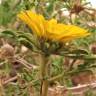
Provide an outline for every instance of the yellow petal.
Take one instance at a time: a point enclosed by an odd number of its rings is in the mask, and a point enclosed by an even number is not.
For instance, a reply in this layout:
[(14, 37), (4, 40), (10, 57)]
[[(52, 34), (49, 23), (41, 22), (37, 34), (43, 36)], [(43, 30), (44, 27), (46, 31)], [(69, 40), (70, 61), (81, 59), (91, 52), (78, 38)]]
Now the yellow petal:
[(78, 38), (84, 37), (89, 35), (91, 34), (87, 32), (88, 30), (83, 29), (79, 27), (72, 25), (66, 25), (61, 23), (57, 23), (57, 20), (55, 19), (45, 20), (45, 19), (42, 15), (34, 13), (30, 11), (26, 11), (24, 12), (20, 12), (22, 13), (18, 14), (18, 17), (27, 24), (28, 24), (28, 26), (32, 29), (34, 33), (40, 37), (46, 38), (52, 40), (53, 40), (61, 42), (65, 42)]
[(33, 13), (31, 12), (33, 11), (26, 11), (27, 14), (30, 18), (32, 23), (33, 22), (38, 28), (40, 33), (37, 34), (40, 36), (41, 36), (45, 34), (45, 33), (44, 30), (45, 32), (44, 26), (44, 22), (45, 20), (43, 16), (39, 14)]

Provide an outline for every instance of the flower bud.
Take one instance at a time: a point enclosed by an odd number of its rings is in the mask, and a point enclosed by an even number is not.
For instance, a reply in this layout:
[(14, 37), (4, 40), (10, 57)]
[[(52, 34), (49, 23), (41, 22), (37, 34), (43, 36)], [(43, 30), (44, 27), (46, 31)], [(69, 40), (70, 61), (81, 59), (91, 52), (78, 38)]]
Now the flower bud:
[(14, 49), (11, 45), (7, 44), (4, 44), (0, 49), (0, 59), (12, 58), (14, 55)]
[(90, 48), (93, 54), (96, 54), (96, 43), (95, 43), (91, 45)]

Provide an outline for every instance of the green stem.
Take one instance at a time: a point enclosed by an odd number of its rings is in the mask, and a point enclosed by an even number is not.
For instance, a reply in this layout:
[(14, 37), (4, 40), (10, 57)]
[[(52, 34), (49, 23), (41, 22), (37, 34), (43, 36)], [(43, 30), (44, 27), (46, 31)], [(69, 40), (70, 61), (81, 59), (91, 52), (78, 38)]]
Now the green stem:
[(48, 81), (47, 80), (43, 80), (41, 87), (42, 89), (41, 90), (41, 94), (39, 95), (43, 96), (47, 96), (48, 88)]
[(62, 73), (58, 75), (50, 78), (50, 79), (47, 80), (50, 82), (52, 82), (61, 78), (64, 76), (64, 73)]
[(0, 79), (0, 96), (5, 96), (4, 89), (2, 84), (1, 77)]
[(40, 59), (42, 59), (40, 71), (42, 72), (40, 72), (41, 82), (41, 87), (40, 96), (47, 96), (48, 86), (48, 80), (46, 78), (48, 75), (48, 70), (47, 66), (48, 58), (44, 55), (42, 55), (42, 58)]

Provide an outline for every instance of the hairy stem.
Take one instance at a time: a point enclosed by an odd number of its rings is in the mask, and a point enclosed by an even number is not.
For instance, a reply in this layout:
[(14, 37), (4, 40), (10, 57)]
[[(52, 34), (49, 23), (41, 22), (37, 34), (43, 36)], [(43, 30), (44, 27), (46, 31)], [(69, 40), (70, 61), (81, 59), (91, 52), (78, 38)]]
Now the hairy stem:
[(41, 57), (42, 61), (40, 67), (40, 73), (41, 83), (41, 87), (40, 96), (47, 96), (48, 86), (48, 80), (46, 78), (48, 75), (48, 70), (47, 66), (48, 58), (46, 56), (42, 55), (42, 59)]

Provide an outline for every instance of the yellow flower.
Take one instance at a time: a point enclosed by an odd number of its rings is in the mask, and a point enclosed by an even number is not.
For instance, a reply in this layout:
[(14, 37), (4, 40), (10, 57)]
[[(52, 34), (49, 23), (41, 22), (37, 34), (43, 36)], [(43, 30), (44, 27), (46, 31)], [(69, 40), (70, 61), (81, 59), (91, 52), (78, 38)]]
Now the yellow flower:
[(19, 14), (18, 15), (19, 18), (23, 21), (32, 29), (33, 33), (37, 35), (39, 37), (41, 37), (56, 41), (65, 42), (78, 38), (88, 36), (90, 33), (87, 32), (87, 30), (81, 28), (73, 25), (67, 25), (60, 23), (58, 23), (56, 19), (54, 19), (46, 20), (42, 15), (34, 13), (31, 11), (24, 11)]

